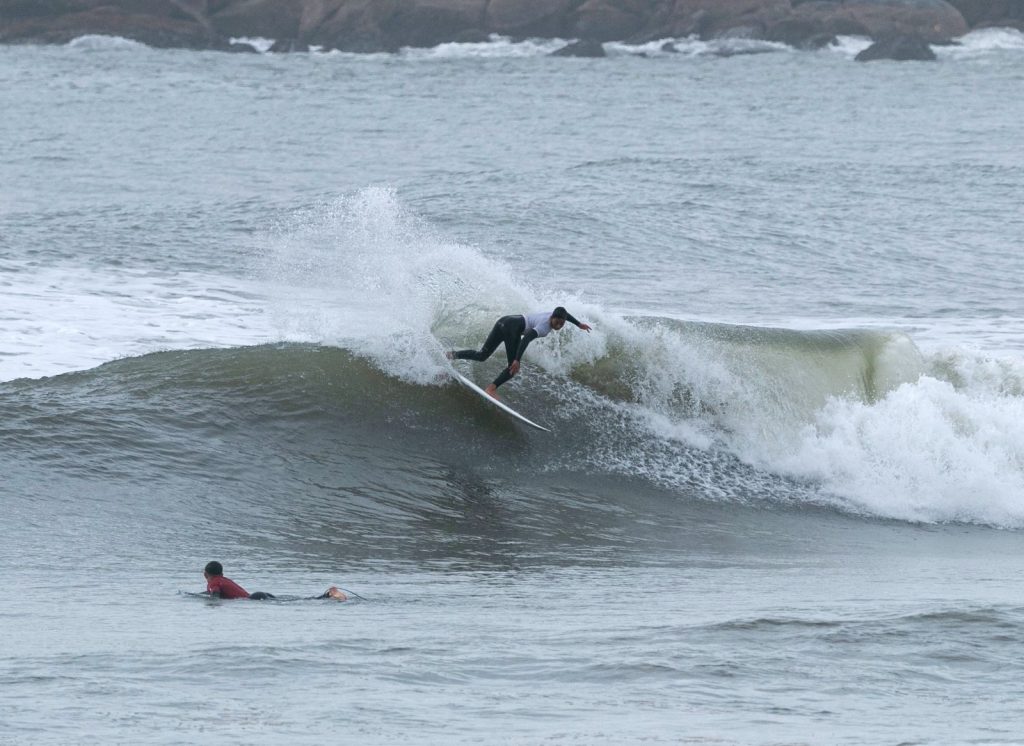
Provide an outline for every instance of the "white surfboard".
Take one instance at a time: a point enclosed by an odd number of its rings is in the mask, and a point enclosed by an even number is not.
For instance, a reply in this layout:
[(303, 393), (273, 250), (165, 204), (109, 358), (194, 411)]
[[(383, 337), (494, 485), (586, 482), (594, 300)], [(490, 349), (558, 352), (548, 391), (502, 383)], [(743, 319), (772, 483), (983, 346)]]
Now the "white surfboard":
[(533, 428), (546, 432), (552, 432), (547, 428), (542, 426), (532, 421), (514, 410), (500, 401), (490, 396), (482, 389), (473, 382), (453, 369), (452, 374), (462, 385), (493, 405), (499, 408), (519, 421)]

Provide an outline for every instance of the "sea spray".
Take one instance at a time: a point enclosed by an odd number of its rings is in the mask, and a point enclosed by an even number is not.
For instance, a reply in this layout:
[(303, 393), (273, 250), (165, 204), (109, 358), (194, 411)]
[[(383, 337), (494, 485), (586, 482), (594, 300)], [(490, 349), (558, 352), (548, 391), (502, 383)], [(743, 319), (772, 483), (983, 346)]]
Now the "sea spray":
[(819, 481), (824, 492), (834, 494), (852, 508), (869, 514), (905, 520), (933, 522), (968, 521), (1015, 528), (1024, 526), (1024, 398), (1001, 396), (958, 389), (950, 383), (925, 376), (917, 382), (904, 384), (876, 404), (833, 398), (804, 431), (791, 457), (780, 459), (774, 466), (780, 471)]
[[(479, 347), (498, 316), (532, 311), (569, 303), (571, 296), (544, 298), (519, 277), (519, 272), (500, 260), (487, 258), (479, 249), (453, 241), (410, 212), (401, 203), (392, 189), (374, 187), (301, 211), (277, 227), (267, 239), (261, 267), (268, 284), (272, 313), (283, 337), (295, 341), (313, 341), (342, 346), (364, 356), (390, 375), (419, 384), (435, 383), (445, 370), (444, 350), (454, 346)], [(559, 369), (559, 352), (550, 350), (532, 359)]]

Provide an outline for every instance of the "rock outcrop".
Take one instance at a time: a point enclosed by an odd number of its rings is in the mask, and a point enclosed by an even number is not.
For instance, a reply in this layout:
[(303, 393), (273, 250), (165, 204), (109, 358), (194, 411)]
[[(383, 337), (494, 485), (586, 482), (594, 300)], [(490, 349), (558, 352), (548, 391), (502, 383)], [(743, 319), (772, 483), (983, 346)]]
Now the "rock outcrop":
[(861, 62), (866, 62), (879, 60), (916, 61), (932, 61), (936, 59), (936, 55), (927, 42), (919, 36), (900, 35), (878, 41), (858, 54), (854, 60)]
[(961, 14), (965, 21), (971, 28), (1002, 27), (1016, 28), (1024, 32), (1024, 0), (950, 0), (950, 4), (954, 6)]
[(174, 3), (154, 0), (128, 0), (118, 3), (95, 0), (0, 0), (0, 42), (66, 43), (77, 37), (90, 34), (117, 36), (133, 39), (154, 47), (174, 47), (198, 49), (225, 48), (229, 43), (211, 33), (211, 28)]
[(312, 45), (358, 52), (394, 51), (404, 46), (432, 46), (446, 41), (486, 39), (492, 33), (518, 38), (539, 37), (598, 42), (617, 40), (637, 42), (696, 35), (701, 38), (736, 37), (781, 41), (797, 47), (816, 48), (843, 34), (866, 35), (878, 40), (908, 35), (936, 44), (962, 35), (974, 26), (1024, 25), (1024, 0), (723, 0), (0, 0), (0, 42), (62, 43), (84, 34), (119, 35), (159, 47), (227, 48), (230, 37), (263, 37), (281, 41), (279, 48), (300, 50)]

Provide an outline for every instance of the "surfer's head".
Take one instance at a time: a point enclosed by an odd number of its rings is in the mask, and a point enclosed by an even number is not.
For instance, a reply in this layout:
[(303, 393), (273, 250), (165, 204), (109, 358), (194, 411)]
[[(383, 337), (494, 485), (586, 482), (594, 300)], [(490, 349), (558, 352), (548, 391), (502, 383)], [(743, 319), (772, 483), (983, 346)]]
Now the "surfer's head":
[(555, 308), (550, 318), (550, 325), (553, 330), (560, 330), (565, 324), (567, 316), (567, 312), (565, 308), (561, 306)]
[(204, 575), (209, 576), (223, 576), (223, 568), (221, 563), (217, 561), (211, 561), (204, 567)]

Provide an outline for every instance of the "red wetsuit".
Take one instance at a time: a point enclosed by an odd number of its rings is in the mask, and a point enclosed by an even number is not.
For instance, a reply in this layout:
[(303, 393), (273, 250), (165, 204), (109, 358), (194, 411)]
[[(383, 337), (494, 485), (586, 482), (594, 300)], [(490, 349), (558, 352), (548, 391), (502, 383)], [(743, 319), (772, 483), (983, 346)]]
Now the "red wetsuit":
[(250, 594), (233, 581), (223, 576), (212, 576), (208, 578), (207, 591), (212, 594), (216, 594), (225, 599), (230, 599), (249, 598)]

